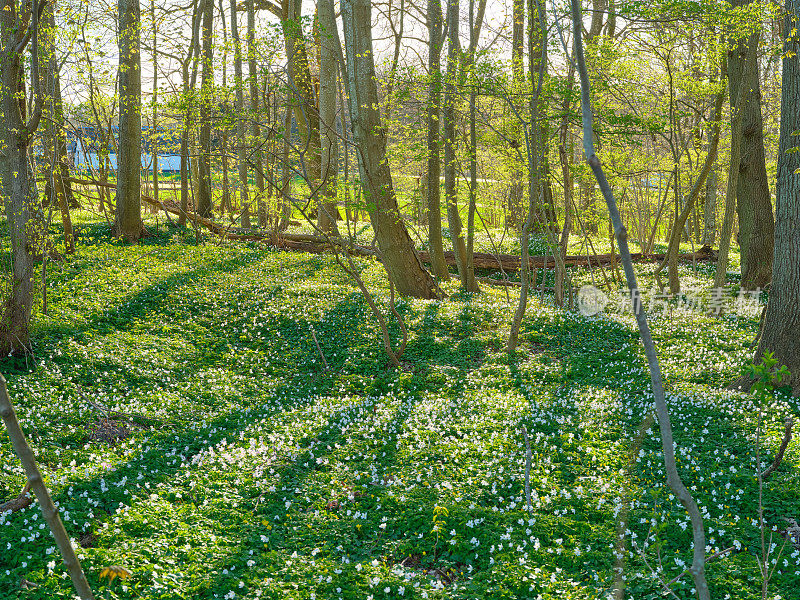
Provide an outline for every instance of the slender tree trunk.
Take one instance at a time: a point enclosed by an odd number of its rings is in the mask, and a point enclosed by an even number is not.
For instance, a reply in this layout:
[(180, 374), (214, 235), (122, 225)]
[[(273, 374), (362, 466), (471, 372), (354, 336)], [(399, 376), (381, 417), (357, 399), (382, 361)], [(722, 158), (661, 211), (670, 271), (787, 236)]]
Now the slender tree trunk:
[[(470, 292), (478, 292), (479, 288), (475, 277), (474, 264), (475, 213), (477, 209), (477, 194), (478, 190), (477, 171), (477, 134), (476, 127), (477, 97), (476, 90), (477, 82), (470, 86), (470, 94), (469, 117), (470, 121), (469, 150), (470, 181), (467, 228), (466, 254), (467, 262), (466, 266), (467, 282), (465, 289)], [(469, 0), (470, 49), (469, 66), (471, 72), (474, 68), (474, 49), (477, 45), (478, 31), (476, 31), (474, 10), (475, 6), (475, 0)], [(467, 76), (472, 77), (474, 73), (470, 72)]]
[(288, 199), (291, 195), (291, 188), (292, 174), (289, 161), (290, 161), (292, 121), (293, 111), (293, 92), (288, 90), (287, 95), (286, 110), (284, 114), (283, 133), (284, 131), (284, 141), (282, 151), (281, 184), (281, 203), (282, 209), (280, 228), (282, 231), (288, 228), (292, 213), (292, 206)]
[(386, 131), (381, 123), (373, 54), (371, 24), (371, 3), (367, 0), (343, 0), (342, 7), (346, 54), (348, 96), (353, 138), (358, 156), (360, 173), (372, 225), (388, 273), (401, 295), (423, 298), (440, 298), (441, 292), (430, 274), (423, 268), (399, 211), (386, 152)]
[(247, 0), (247, 45), (251, 118), (253, 142), (255, 146), (253, 157), (255, 165), (255, 179), (258, 192), (257, 209), (259, 227), (267, 227), (267, 216), (264, 196), (265, 188), (263, 169), (263, 154), (261, 148), (260, 109), (257, 64), (257, 57), (255, 45), (255, 11), (254, 0)]
[[(515, 93), (522, 93), (525, 85), (524, 70), (525, 22), (525, 0), (513, 0), (512, 11), (513, 24), (512, 33), (512, 64), (513, 86)], [(515, 163), (515, 167), (511, 177), (511, 183), (508, 193), (508, 203), (506, 221), (517, 231), (524, 224), (523, 209), (524, 190), (523, 171), (516, 162), (516, 159), (512, 159)], [(522, 112), (522, 107), (518, 105), (517, 110)], [(518, 148), (520, 140), (516, 140)]]
[(241, 226), (246, 229), (251, 228), (249, 204), (249, 177), (247, 161), (247, 126), (244, 114), (242, 47), (238, 29), (238, 25), (236, 0), (231, 0), (231, 33), (234, 50), (235, 106), (237, 134), (236, 146), (239, 181), (239, 199), (241, 214)]
[(150, 9), (152, 24), (152, 53), (153, 75), (152, 118), (152, 134), (151, 138), (152, 160), (152, 198), (158, 202), (160, 194), (159, 187), (159, 176), (160, 170), (159, 165), (158, 144), (161, 139), (158, 130), (158, 112), (157, 108), (158, 98), (158, 72), (159, 66), (158, 62), (157, 45), (158, 24), (156, 19), (155, 0), (151, 0)]
[(724, 94), (720, 91), (715, 102), (710, 147), (703, 167), (685, 203), (684, 207), (672, 228), (668, 248), (665, 259), (656, 271), (656, 277), (666, 263), (668, 267), (670, 294), (677, 294), (680, 290), (680, 283), (677, 265), (681, 234), (685, 224), (705, 183), (707, 177), (716, 161), (720, 129), (719, 124), (724, 98)]
[[(227, 119), (223, 119), (220, 129), (222, 179), (222, 196), (220, 204), (220, 211), (232, 214), (233, 211), (230, 192), (228, 147), (229, 145), (229, 131), (227, 123)], [(223, 89), (227, 90), (228, 42), (227, 24), (226, 24), (223, 0), (219, 0), (218, 8), (222, 19), (223, 43), (222, 82)], [(232, 11), (231, 18), (236, 19), (235, 11)], [(226, 113), (229, 107), (226, 101), (224, 105)]]
[[(53, 6), (48, 4), (43, 15), (47, 30), (44, 39), (42, 60), (47, 65), (46, 80), (47, 96), (46, 100), (48, 123), (47, 122), (49, 159), (48, 180), (52, 185), (54, 199), (57, 203), (60, 211), (65, 243), (65, 251), (72, 254), (75, 250), (74, 235), (68, 196), (69, 188), (69, 176), (66, 153), (66, 142), (64, 130), (64, 117), (58, 70), (58, 63), (55, 51), (55, 40), (56, 30)], [(67, 168), (66, 179), (64, 172)]]
[[(303, 166), (310, 189), (311, 202), (317, 207), (321, 167), (321, 147), (317, 95), (310, 67), (306, 45), (300, 22), (302, 0), (286, 0), (283, 5), (284, 9), (284, 16), (282, 20), (288, 61), (289, 83), (290, 91), (294, 93), (293, 104), (295, 121), (303, 143)], [(317, 210), (318, 226), (322, 230), (330, 229), (326, 212)]]
[(190, 131), (193, 115), (193, 105), (195, 100), (192, 96), (196, 81), (197, 71), (197, 56), (199, 48), (199, 32), (201, 19), (200, 4), (203, 0), (193, 0), (192, 23), (192, 31), (190, 44), (186, 58), (182, 65), (182, 73), (183, 95), (186, 106), (181, 135), (181, 157), (180, 164), (181, 186), (179, 225), (184, 226), (187, 221), (187, 214), (190, 202), (190, 170), (194, 165), (195, 160), (190, 161), (189, 153)]
[(528, 188), (528, 206), (526, 219), (520, 234), (520, 247), (521, 263), (520, 274), (521, 284), (519, 301), (511, 325), (505, 351), (510, 355), (514, 353), (518, 345), (519, 333), (527, 307), (530, 279), (529, 234), (536, 218), (536, 209), (541, 191), (540, 180), (537, 170), (541, 163), (539, 155), (544, 142), (538, 136), (541, 130), (540, 120), (540, 103), (539, 94), (544, 71), (542, 47), (546, 44), (546, 31), (543, 26), (542, 4), (537, 0), (529, 0), (529, 35), (528, 39), (529, 63), (529, 71), (531, 90), (529, 98), (530, 131), (525, 134), (525, 138), (529, 169)]
[[(567, 82), (567, 92), (562, 103), (562, 119), (559, 131), (559, 157), (561, 165), (564, 194), (564, 222), (559, 241), (556, 251), (560, 252), (562, 260), (557, 262), (557, 267), (562, 262), (567, 253), (572, 223), (572, 211), (574, 184), (570, 165), (570, 161), (574, 153), (572, 147), (567, 152), (567, 140), (569, 125), (569, 115), (571, 103), (570, 97), (574, 86), (575, 76), (574, 62), (570, 61)], [(561, 306), (563, 303), (564, 283), (567, 277), (566, 268), (558, 268), (555, 273), (555, 293), (557, 305)]]
[(115, 220), (116, 234), (129, 242), (137, 242), (143, 232), (143, 225), (141, 215), (141, 98), (140, 15), (139, 0), (118, 0), (119, 26), (119, 144), (117, 156), (117, 178)]
[(800, 0), (787, 0), (785, 7), (787, 12), (783, 30), (786, 37), (783, 58), (780, 129), (776, 194), (776, 205), (775, 240), (772, 283), (761, 336), (755, 356), (756, 362), (767, 352), (772, 352), (780, 364), (787, 366), (791, 374), (788, 382), (795, 395), (800, 395), (800, 285), (800, 181), (797, 174), (800, 169), (800, 137), (796, 133), (800, 128), (800, 64), (797, 59), (800, 46), (795, 28), (800, 21)]
[[(736, 206), (739, 228), (738, 240), (741, 253), (741, 286), (746, 289), (762, 288), (771, 280), (774, 239), (774, 218), (766, 168), (763, 120), (761, 110), (760, 78), (758, 66), (745, 76), (744, 67), (748, 47), (758, 43), (759, 34), (755, 31), (748, 39), (742, 39), (728, 54), (730, 102), (732, 107), (740, 89), (747, 89), (754, 97), (743, 110), (741, 150), (736, 191)], [(748, 6), (753, 0), (732, 0), (732, 7)]]
[(29, 485), (35, 496), (40, 507), (45, 521), (48, 525), (58, 548), (62, 555), (63, 560), (78, 596), (83, 600), (93, 600), (94, 596), (85, 576), (74, 548), (60, 518), (58, 510), (48, 492), (32, 451), (19, 424), (16, 414), (7, 391), (6, 380), (0, 374), (0, 416), (4, 423), (15, 454), (19, 457)]
[[(706, 549), (704, 523), (698, 505), (683, 482), (677, 469), (675, 457), (675, 446), (669, 410), (666, 400), (660, 367), (655, 345), (652, 339), (645, 311), (640, 301), (638, 286), (628, 245), (628, 237), (611, 190), (599, 159), (595, 154), (593, 142), (593, 116), (590, 101), (590, 87), (581, 38), (582, 28), (582, 18), (579, 0), (571, 0), (573, 29), (576, 51), (576, 61), (581, 83), (581, 98), (583, 129), (583, 141), (586, 158), (601, 189), (613, 223), (629, 289), (633, 303), (633, 309), (642, 341), (651, 376), (651, 385), (661, 440), (667, 483), (671, 491), (684, 507), (691, 521), (693, 542), (693, 558), (689, 571), (693, 579), (699, 600), (711, 600), (705, 573), (705, 555)], [(618, 589), (618, 597), (624, 597), (624, 589)]]
[(459, 0), (447, 0), (447, 16), (449, 37), (447, 71), (446, 75), (444, 101), (444, 171), (448, 224), (458, 272), (464, 290), (473, 291), (469, 288), (474, 286), (474, 273), (471, 279), (469, 275), (468, 262), (461, 218), (459, 213), (456, 168), (456, 110), (457, 94), (456, 87), (459, 70), (460, 50), (458, 38), (459, 32)]
[(212, 0), (202, 0), (202, 65), (200, 111), (200, 128), (198, 140), (199, 149), (197, 187), (197, 196), (196, 201), (198, 214), (207, 218), (211, 216), (213, 207), (212, 194), (211, 167), (211, 106), (213, 102), (213, 16), (214, 6)]
[(429, 0), (427, 7), (427, 22), (429, 35), (428, 60), (430, 82), (428, 90), (427, 123), (427, 187), (428, 239), (432, 273), (442, 280), (449, 280), (449, 272), (445, 261), (441, 229), (442, 218), (441, 211), (440, 166), (440, 132), (439, 109), (441, 97), (441, 71), (440, 60), (443, 34), (441, 0)]
[[(716, 235), (717, 188), (718, 186), (718, 165), (716, 160), (712, 165), (706, 181), (703, 211), (703, 227), (701, 245), (711, 247), (715, 243)], [(712, 115), (716, 112), (712, 107)]]
[(320, 77), (319, 100), (319, 125), (321, 140), (321, 183), (318, 224), (324, 232), (339, 235), (336, 224), (338, 188), (338, 136), (336, 126), (338, 59), (341, 48), (336, 23), (333, 0), (318, 0), (318, 14), (320, 37)]

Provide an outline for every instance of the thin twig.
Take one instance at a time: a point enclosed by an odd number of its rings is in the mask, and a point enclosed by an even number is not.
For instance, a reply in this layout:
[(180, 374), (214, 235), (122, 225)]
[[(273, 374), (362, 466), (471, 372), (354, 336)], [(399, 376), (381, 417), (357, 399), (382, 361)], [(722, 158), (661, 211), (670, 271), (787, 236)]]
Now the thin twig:
[(329, 365), (323, 353), (319, 343), (317, 339), (313, 325), (309, 324), (309, 327), (315, 344), (319, 354), (324, 364), (326, 372), (330, 370)]

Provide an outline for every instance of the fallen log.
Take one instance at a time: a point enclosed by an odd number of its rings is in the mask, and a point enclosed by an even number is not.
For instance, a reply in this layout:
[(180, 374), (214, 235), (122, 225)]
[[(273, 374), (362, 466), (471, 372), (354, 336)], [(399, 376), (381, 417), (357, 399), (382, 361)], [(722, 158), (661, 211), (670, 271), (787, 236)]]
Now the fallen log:
[[(226, 239), (241, 241), (260, 241), (283, 249), (320, 254), (332, 251), (333, 247), (327, 239), (312, 234), (281, 232), (245, 232), (237, 228), (226, 226), (192, 212), (186, 212), (187, 220), (202, 226), (217, 235)], [(521, 258), (516, 255), (481, 253), (474, 253), (474, 266), (479, 269), (512, 272), (520, 271)], [(564, 260), (566, 267), (595, 267), (607, 265), (619, 260), (619, 256), (608, 253), (592, 255), (567, 255)], [(716, 253), (708, 246), (703, 246), (697, 252), (678, 255), (678, 261), (708, 261), (716, 259)], [(167, 213), (180, 216), (183, 212), (178, 205), (157, 201), (143, 194), (142, 200)], [(555, 262), (552, 256), (530, 256), (530, 269), (555, 268)], [(633, 253), (632, 258), (636, 262), (663, 261), (666, 254), (655, 254)], [(372, 248), (358, 245), (347, 245), (349, 253), (361, 256), (374, 256), (375, 252)], [(113, 184), (69, 177), (69, 181), (81, 185), (88, 185), (115, 188)], [(453, 251), (447, 251), (444, 258), (447, 266), (457, 266)], [(425, 251), (417, 251), (421, 261), (430, 264), (430, 254)]]
[[(476, 268), (514, 272), (519, 271), (521, 260), (519, 256), (502, 254), (474, 253), (474, 264)], [(567, 255), (564, 261), (566, 267), (594, 267), (611, 264), (612, 260), (619, 261), (619, 255), (604, 254), (596, 255)], [(684, 261), (701, 261), (714, 260), (715, 252), (709, 246), (704, 246), (699, 250), (693, 253), (679, 254), (678, 259)], [(551, 256), (530, 256), (530, 268), (555, 268), (555, 262)], [(652, 261), (660, 261), (664, 259), (665, 254), (648, 254), (636, 253), (632, 255), (633, 260), (641, 262)], [(445, 254), (445, 261), (450, 266), (456, 266), (454, 253), (448, 250)], [(419, 254), (422, 261), (428, 263), (430, 262), (428, 253), (420, 250)]]

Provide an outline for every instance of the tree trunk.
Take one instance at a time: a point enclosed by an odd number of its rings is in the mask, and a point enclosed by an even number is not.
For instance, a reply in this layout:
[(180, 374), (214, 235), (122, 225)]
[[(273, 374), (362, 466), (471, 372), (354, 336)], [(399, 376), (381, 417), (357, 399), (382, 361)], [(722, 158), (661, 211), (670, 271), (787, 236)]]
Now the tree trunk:
[(283, 139), (281, 171), (281, 221), (279, 227), (282, 231), (288, 228), (292, 215), (292, 205), (289, 200), (291, 196), (291, 189), (292, 175), (289, 164), (291, 147), (290, 143), (291, 137), (293, 109), (292, 92), (288, 90), (287, 95), (286, 109), (284, 114), (283, 133), (284, 131)]
[(151, 143), (152, 185), (153, 189), (152, 196), (154, 200), (159, 201), (159, 164), (158, 145), (160, 138), (158, 132), (158, 115), (157, 111), (158, 93), (158, 71), (157, 36), (158, 30), (155, 7), (155, 0), (151, 0), (150, 9), (152, 24), (152, 53), (153, 75), (152, 118)]
[(336, 225), (338, 188), (338, 137), (336, 125), (338, 58), (341, 48), (336, 24), (333, 0), (318, 0), (318, 13), (320, 37), (320, 76), (319, 99), (319, 125), (321, 141), (321, 163), (320, 198), (318, 218), (318, 225), (323, 232), (338, 236), (338, 230)]
[[(180, 203), (181, 211), (178, 221), (179, 225), (184, 226), (187, 221), (186, 215), (189, 210), (190, 187), (190, 170), (194, 165), (195, 160), (190, 162), (189, 151), (190, 127), (192, 122), (194, 101), (193, 92), (195, 86), (197, 73), (197, 56), (199, 49), (199, 31), (201, 19), (201, 14), (199, 10), (201, 0), (193, 0), (192, 27), (191, 39), (185, 60), (182, 64), (182, 91), (186, 107), (184, 115), (181, 136), (181, 156), (180, 165), (181, 187)], [(191, 79), (190, 76), (190, 65), (191, 67)]]
[(686, 201), (683, 209), (672, 228), (665, 260), (657, 269), (655, 274), (658, 275), (666, 262), (668, 267), (670, 294), (677, 294), (680, 290), (680, 283), (677, 266), (677, 258), (679, 250), (681, 233), (686, 222), (705, 183), (706, 179), (716, 160), (720, 130), (719, 123), (721, 116), (724, 95), (721, 91), (717, 97), (715, 103), (712, 125), (711, 141), (705, 163)]
[[(623, 224), (615, 200), (600, 162), (594, 151), (593, 138), (593, 117), (590, 102), (590, 86), (581, 37), (582, 27), (581, 10), (579, 0), (571, 0), (574, 42), (576, 49), (576, 61), (581, 83), (581, 97), (583, 132), (583, 142), (586, 158), (601, 189), (616, 233), (634, 312), (651, 375), (651, 385), (661, 440), (667, 483), (670, 489), (686, 510), (692, 524), (693, 557), (691, 566), (688, 570), (692, 577), (699, 600), (711, 600), (705, 572), (706, 550), (704, 522), (697, 503), (683, 482), (676, 464), (675, 447), (669, 409), (666, 400), (659, 361), (644, 309), (639, 301), (640, 295), (628, 245), (627, 232)], [(619, 586), (615, 591), (615, 597), (621, 598), (625, 596), (623, 573), (617, 573)]]
[(78, 596), (83, 600), (94, 600), (94, 596), (85, 576), (72, 542), (67, 533), (60, 518), (58, 509), (53, 502), (37, 464), (33, 453), (21, 428), (7, 390), (6, 380), (0, 374), (0, 415), (5, 425), (14, 452), (19, 458), (26, 476), (28, 485), (35, 495), (45, 521), (49, 527)]
[(73, 253), (75, 248), (73, 227), (69, 207), (68, 192), (71, 192), (66, 152), (66, 142), (64, 130), (64, 117), (57, 60), (55, 50), (55, 19), (53, 6), (48, 4), (43, 15), (47, 27), (41, 60), (47, 65), (46, 80), (47, 96), (46, 100), (48, 143), (45, 155), (49, 154), (47, 179), (53, 190), (53, 199), (59, 207), (63, 229), (66, 253)]
[(784, 32), (787, 37), (783, 61), (780, 132), (777, 170), (775, 240), (772, 283), (762, 333), (755, 357), (756, 362), (768, 351), (773, 353), (779, 364), (787, 366), (791, 373), (788, 383), (796, 396), (800, 394), (800, 284), (800, 180), (797, 174), (800, 169), (800, 138), (795, 134), (800, 128), (800, 66), (797, 57), (800, 47), (797, 36), (790, 33), (800, 20), (800, 0), (787, 0)]
[(236, 147), (239, 179), (239, 196), (241, 215), (241, 227), (247, 229), (251, 228), (249, 204), (249, 189), (247, 157), (247, 128), (244, 111), (242, 48), (238, 27), (236, 0), (231, 0), (231, 30), (234, 52), (235, 104), (237, 135)]
[(470, 278), (466, 248), (461, 219), (459, 214), (456, 169), (456, 106), (457, 96), (456, 87), (459, 69), (459, 0), (447, 0), (447, 17), (449, 37), (447, 68), (445, 86), (444, 109), (444, 163), (445, 193), (449, 231), (456, 259), (457, 269), (463, 288), (471, 292), (470, 286), (475, 286), (474, 275)]
[(477, 98), (476, 89), (478, 82), (474, 80), (474, 50), (477, 46), (479, 31), (476, 27), (474, 11), (475, 7), (475, 0), (469, 0), (470, 49), (468, 67), (470, 72), (467, 76), (473, 78), (470, 90), (469, 121), (470, 119), (469, 152), (470, 180), (468, 210), (466, 251), (467, 263), (466, 267), (467, 281), (465, 288), (468, 292), (480, 292), (475, 276), (474, 263), (475, 214), (477, 209), (478, 180), (477, 175), (477, 133), (476, 129), (477, 107)]
[[(220, 124), (220, 130), (222, 178), (222, 195), (220, 205), (220, 212), (223, 213), (233, 214), (230, 191), (228, 145), (229, 147), (229, 132), (227, 118), (227, 113)], [(219, 0), (218, 8), (222, 19), (223, 43), (222, 89), (227, 90), (227, 77), (228, 55), (229, 47), (223, 0)], [(230, 109), (226, 99), (224, 104), (225, 114)], [(232, 11), (232, 18), (236, 19), (236, 12)]]
[[(741, 153), (741, 144), (743, 136), (743, 118), (748, 106), (758, 99), (754, 97), (754, 90), (749, 90), (740, 85), (732, 112), (731, 133), (730, 165), (726, 192), (725, 207), (725, 215), (721, 233), (717, 264), (714, 282), (714, 289), (720, 289), (724, 287), (729, 259), (729, 254), (734, 217), (734, 200), (738, 185), (739, 169), (739, 164)], [(751, 73), (757, 71), (757, 40), (748, 48), (748, 55), (743, 68), (743, 80), (747, 81)]]
[(263, 169), (263, 157), (261, 149), (260, 110), (258, 77), (255, 44), (255, 11), (254, 0), (247, 0), (247, 45), (251, 118), (254, 149), (253, 158), (255, 165), (255, 178), (258, 191), (257, 209), (259, 227), (267, 227), (266, 203), (264, 198), (265, 188)]
[(538, 136), (541, 131), (539, 93), (545, 66), (541, 62), (544, 58), (543, 47), (547, 42), (545, 29), (542, 25), (544, 18), (542, 13), (543, 5), (539, 0), (529, 0), (528, 8), (529, 16), (528, 48), (529, 56), (529, 74), (531, 89), (529, 99), (530, 131), (526, 133), (526, 146), (529, 170), (528, 187), (529, 193), (527, 215), (520, 236), (520, 274), (521, 284), (519, 300), (511, 325), (506, 347), (507, 354), (513, 354), (518, 346), (518, 338), (527, 305), (530, 282), (529, 234), (536, 218), (536, 208), (541, 192), (539, 167), (541, 163), (539, 155), (544, 143)]
[(118, 236), (129, 242), (137, 242), (143, 232), (141, 213), (141, 99), (140, 16), (139, 0), (118, 0), (119, 23), (119, 132), (115, 218), (115, 231)]
[(344, 0), (341, 5), (345, 39), (347, 84), (349, 99), (350, 120), (358, 159), (361, 179), (372, 226), (388, 273), (401, 295), (423, 298), (440, 298), (442, 294), (432, 277), (422, 266), (399, 211), (386, 152), (386, 132), (381, 123), (372, 45), (371, 18), (371, 3), (367, 0)]
[(214, 6), (212, 0), (202, 0), (202, 65), (200, 111), (200, 128), (198, 140), (199, 147), (197, 189), (197, 213), (204, 217), (210, 217), (213, 209), (212, 194), (211, 169), (211, 108), (213, 101), (213, 16)]
[[(7, 10), (0, 11), (0, 106), (2, 110), (2, 136), (0, 140), (6, 150), (0, 153), (0, 175), (11, 244), (11, 271), (10, 292), (2, 307), (0, 318), (0, 356), (23, 355), (29, 351), (29, 328), (33, 299), (33, 255), (36, 251), (37, 238), (35, 218), (38, 199), (35, 176), (30, 166), (28, 153), (31, 141), (42, 116), (43, 98), (39, 68), (39, 19), (41, 4), (34, 1), (33, 6), (17, 7), (16, 3), (6, 4)], [(31, 43), (30, 78), (33, 85), (33, 110), (28, 117), (26, 109), (23, 58), (24, 47)], [(17, 18), (28, 26), (20, 31), (14, 22)]]
[(430, 79), (428, 91), (427, 122), (427, 183), (428, 243), (431, 255), (431, 268), (434, 275), (443, 280), (449, 280), (449, 272), (445, 262), (441, 228), (440, 151), (440, 134), (439, 107), (441, 96), (441, 73), (440, 58), (442, 46), (442, 16), (440, 0), (429, 0), (427, 8), (427, 21), (429, 36), (428, 58)]
[[(762, 288), (771, 280), (774, 239), (774, 220), (765, 159), (764, 130), (761, 108), (760, 80), (758, 66), (747, 75), (743, 74), (745, 58), (750, 45), (757, 44), (759, 33), (752, 33), (749, 39), (743, 39), (728, 53), (729, 87), (731, 106), (735, 101), (739, 90), (743, 88), (751, 91), (753, 98), (743, 110), (741, 151), (736, 192), (736, 205), (739, 228), (738, 240), (741, 253), (741, 286), (746, 289)], [(749, 5), (753, 0), (732, 0), (732, 6), (736, 7)]]
[[(317, 96), (309, 63), (308, 54), (300, 22), (302, 0), (285, 0), (283, 5), (284, 15), (282, 19), (286, 48), (289, 77), (289, 89), (293, 96), (293, 106), (295, 121), (303, 143), (302, 168), (309, 186), (312, 203), (317, 207), (321, 167), (321, 148)], [(318, 226), (322, 229), (328, 228), (326, 212), (317, 210)]]

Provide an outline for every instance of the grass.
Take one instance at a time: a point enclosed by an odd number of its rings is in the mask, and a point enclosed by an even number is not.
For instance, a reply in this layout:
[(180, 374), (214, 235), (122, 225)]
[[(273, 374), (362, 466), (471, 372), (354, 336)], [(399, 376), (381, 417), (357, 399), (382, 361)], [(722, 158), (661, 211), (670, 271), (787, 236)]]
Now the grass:
[[(487, 289), (478, 297), (454, 294), (445, 302), (404, 301), (398, 305), (409, 325), (408, 370), (391, 371), (381, 351), (379, 334), (364, 300), (330, 257), (270, 251), (257, 244), (196, 245), (193, 230), (161, 229), (137, 247), (111, 241), (106, 224), (83, 220), (77, 255), (48, 267), (49, 314), (36, 313), (34, 356), (1, 364), (20, 417), (69, 532), (77, 542), (89, 580), (101, 598), (361, 598), (606, 598), (613, 579), (613, 544), (623, 491), (633, 498), (628, 533), (635, 543), (626, 570), (631, 598), (662, 598), (651, 568), (671, 580), (690, 562), (688, 518), (666, 488), (657, 430), (647, 435), (629, 475), (630, 442), (650, 406), (649, 379), (631, 314), (612, 310), (593, 318), (554, 308), (549, 297), (535, 297), (523, 326), (521, 352), (510, 362), (502, 349), (512, 310), (503, 290)], [(705, 514), (710, 553), (733, 545), (738, 551), (708, 566), (713, 598), (760, 598), (753, 408), (750, 398), (721, 389), (744, 365), (757, 324), (753, 316), (732, 314), (719, 320), (673, 307), (651, 318), (666, 378), (681, 471)], [(0, 598), (71, 598), (70, 584), (36, 505), (0, 518)], [(799, 446), (794, 440), (779, 471), (766, 483), (765, 504), (768, 527), (785, 528), (784, 518), (800, 519)], [(800, 598), (800, 552), (788, 545), (779, 558), (770, 594), (785, 599)], [(0, 434), (0, 502), (15, 496), (25, 480), (3, 430)], [(778, 394), (768, 412), (764, 462), (770, 462), (779, 442), (784, 414), (798, 414), (797, 401)], [(357, 262), (384, 307), (389, 295), (381, 268), (375, 261)], [(523, 424), (532, 438), (531, 513), (525, 502)], [(709, 287), (708, 270), (681, 267), (684, 282)], [(132, 576), (110, 582), (99, 574), (108, 565), (124, 566)], [(678, 598), (692, 598), (691, 581), (685, 576), (674, 588)], [(312, 325), (331, 370), (326, 372), (310, 333)], [(586, 271), (575, 271), (576, 283), (591, 281)], [(645, 280), (653, 265), (639, 267)]]

